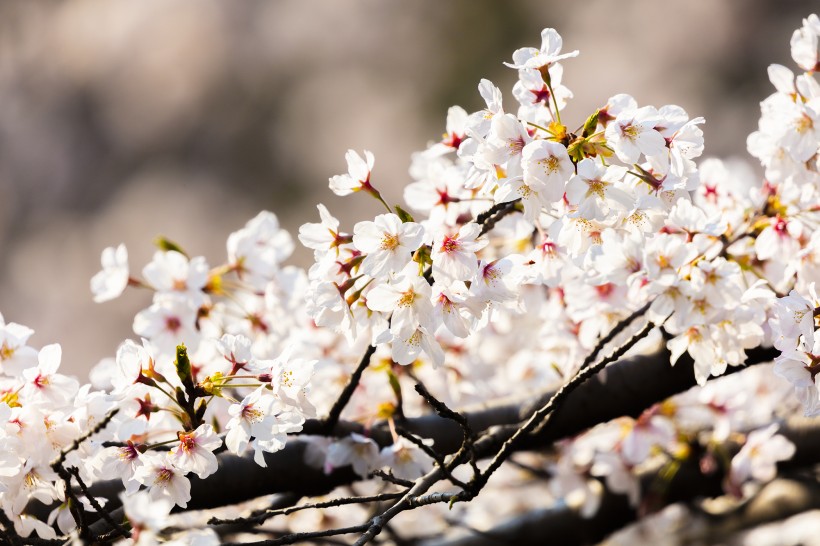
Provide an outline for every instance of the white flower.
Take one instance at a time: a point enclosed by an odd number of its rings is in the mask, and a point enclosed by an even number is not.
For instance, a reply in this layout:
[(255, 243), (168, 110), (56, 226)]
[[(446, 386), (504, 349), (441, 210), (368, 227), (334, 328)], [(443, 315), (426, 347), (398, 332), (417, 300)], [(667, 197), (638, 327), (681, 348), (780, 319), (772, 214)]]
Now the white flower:
[(356, 322), (349, 304), (346, 300), (341, 287), (336, 282), (318, 282), (311, 284), (306, 299), (307, 307), (306, 312), (314, 321), (317, 326), (330, 328), (345, 335), (349, 342), (353, 343), (356, 337)]
[(687, 328), (684, 333), (670, 340), (667, 345), (671, 355), (670, 362), (674, 365), (683, 353), (687, 351), (694, 361), (694, 373), (698, 385), (703, 386), (710, 376), (717, 376), (724, 373), (728, 363), (711, 338), (709, 327), (702, 325), (694, 325)]
[(170, 499), (175, 504), (185, 509), (191, 498), (189, 479), (185, 477), (185, 472), (174, 465), (173, 457), (170, 453), (163, 454), (148, 452), (141, 456), (143, 464), (134, 471), (134, 479), (147, 486), (152, 501), (160, 501), (164, 498)]
[(674, 447), (676, 436), (675, 424), (669, 418), (659, 415), (647, 416), (632, 422), (632, 427), (628, 429), (621, 442), (621, 453), (625, 461), (631, 465), (637, 465), (647, 460), (653, 448), (658, 447), (668, 451)]
[(281, 229), (276, 215), (270, 212), (263, 211), (247, 223), (244, 228), (231, 234), (227, 241), (227, 250), (230, 265), (240, 278), (260, 290), (264, 290), (267, 283), (274, 278), (280, 264), (291, 255), (294, 249), (294, 243), (289, 233)]
[(608, 125), (605, 132), (607, 143), (612, 147), (619, 159), (628, 164), (633, 164), (637, 162), (641, 154), (648, 156), (661, 154), (666, 148), (666, 142), (664, 138), (655, 128), (660, 120), (657, 110), (648, 106), (634, 110), (627, 110), (620, 113), (613, 122)]
[(818, 51), (818, 42), (820, 39), (820, 19), (816, 14), (812, 14), (807, 18), (803, 20), (803, 26), (799, 29), (795, 30), (790, 42), (792, 58), (803, 69), (807, 71), (818, 71), (818, 65), (820, 65), (820, 54)]
[(487, 146), (483, 156), (490, 163), (499, 165), (504, 164), (512, 158), (521, 155), (524, 148), (532, 139), (529, 135), (525, 126), (514, 116), (510, 114), (496, 115), (491, 122), (491, 129), (487, 141)]
[(394, 283), (389, 284), (385, 283), (377, 285), (367, 293), (367, 307), (372, 310), (388, 313), (392, 312), (392, 327), (400, 328), (405, 326), (414, 327), (419, 324), (430, 325), (432, 321), (431, 289), (425, 278), (409, 274), (398, 278)]
[(178, 251), (157, 251), (152, 260), (143, 269), (143, 276), (150, 285), (159, 292), (166, 293), (177, 293), (185, 295), (198, 304), (205, 298), (202, 291), (208, 281), (209, 269), (204, 257), (196, 257), (190, 260)]
[(120, 244), (117, 248), (109, 247), (104, 249), (101, 256), (102, 270), (93, 276), (90, 282), (91, 290), (94, 295), (94, 301), (99, 303), (111, 300), (120, 296), (128, 285), (129, 279), (128, 253), (124, 244)]
[(176, 346), (183, 343), (192, 348), (198, 345), (200, 335), (196, 328), (197, 310), (189, 299), (175, 294), (160, 294), (155, 297), (154, 303), (148, 308), (138, 313), (135, 317), (133, 323), (133, 331), (138, 335), (147, 339), (158, 348), (159, 352), (165, 355), (174, 354)]
[[(156, 498), (147, 491), (142, 491), (132, 495), (128, 494), (120, 495), (122, 501), (125, 514), (128, 519), (136, 539), (145, 535), (152, 535), (162, 530), (168, 523), (168, 517), (174, 505), (170, 498), (164, 497)], [(145, 537), (141, 540), (150, 539), (150, 537)]]
[(439, 293), (435, 300), (434, 311), (437, 321), (441, 323), (455, 336), (464, 338), (469, 335), (472, 325), (481, 313), (481, 304), (471, 297), (465, 284), (459, 280), (445, 287), (438, 284), (434, 285), (434, 293)]
[(785, 437), (776, 433), (779, 426), (775, 423), (765, 428), (753, 431), (748, 436), (746, 442), (738, 453), (732, 460), (730, 478), (735, 484), (739, 485), (749, 480), (753, 480), (764, 483), (773, 480), (777, 473), (776, 466), (777, 462), (790, 459), (796, 451), (795, 445)]
[(338, 175), (334, 176), (329, 179), (329, 187), (336, 195), (345, 196), (363, 190), (371, 192), (373, 191), (370, 181), (371, 172), (374, 165), (374, 156), (370, 151), (364, 150), (365, 160), (354, 150), (348, 150), (345, 156), (348, 167), (348, 173), (343, 175)]
[(413, 222), (403, 223), (397, 215), (391, 213), (378, 215), (373, 222), (367, 221), (357, 223), (354, 227), (353, 244), (366, 255), (361, 265), (361, 272), (375, 277), (379, 277), (402, 270), (410, 261), (413, 253), (421, 244), (424, 236), (424, 230), (421, 225)]
[(466, 130), (469, 119), (467, 112), (459, 106), (453, 106), (448, 109), (446, 121), (446, 131), (441, 141), (432, 145), (423, 153), (429, 157), (436, 157), (451, 152), (455, 150), (459, 150), (466, 137)]
[[(416, 445), (403, 437), (399, 437), (393, 445), (383, 448), (380, 453), (381, 466), (386, 466), (391, 469), (394, 475), (401, 479), (414, 480), (424, 475), (432, 469), (434, 460)], [(432, 439), (423, 439), (423, 443), (429, 446), (433, 444)]]
[(26, 381), (25, 392), (32, 399), (59, 407), (69, 402), (77, 392), (79, 387), (77, 380), (57, 373), (61, 360), (62, 351), (59, 344), (51, 344), (42, 348), (38, 355), (38, 366), (22, 370), (23, 377)]
[[(522, 106), (529, 107), (540, 105), (548, 108), (552, 106), (553, 97), (539, 70), (533, 69), (521, 69), (519, 73), (519, 79), (513, 87), (513, 94)], [(563, 75), (563, 66), (559, 64), (551, 64), (548, 69), (554, 98), (558, 105), (558, 109), (562, 109), (567, 105), (567, 100), (573, 97), (573, 93), (561, 83)]]
[(479, 93), (484, 100), (486, 105), (485, 109), (475, 112), (469, 116), (466, 124), (465, 133), (470, 134), (484, 135), (488, 132), (492, 119), (499, 114), (503, 114), (502, 95), (500, 89), (487, 79), (482, 79), (478, 86)]
[(321, 223), (305, 223), (299, 229), (298, 237), (303, 245), (316, 251), (316, 254), (326, 252), (334, 248), (336, 255), (338, 255), (340, 246), (350, 241), (350, 237), (339, 232), (339, 221), (331, 215), (327, 208), (323, 204), (318, 204), (317, 207), (320, 213)]
[(803, 392), (803, 402), (806, 415), (814, 415), (820, 403), (820, 350), (820, 330), (815, 330), (811, 336), (801, 336), (799, 346), (788, 349), (775, 359), (774, 372), (788, 381), (797, 389)]
[(176, 467), (186, 472), (193, 472), (203, 479), (217, 471), (218, 463), (213, 451), (222, 445), (222, 441), (218, 436), (210, 424), (202, 424), (192, 432), (177, 432), (179, 443), (171, 449), (170, 454)]
[[(147, 341), (143, 338), (143, 345), (138, 345), (131, 340), (127, 340), (121, 344), (117, 351), (114, 370), (111, 376), (111, 383), (114, 388), (113, 392), (118, 394), (123, 392), (139, 381), (144, 372), (153, 371), (155, 363), (150, 347)], [(174, 372), (170, 367), (160, 366), (170, 372)]]
[(309, 417), (315, 417), (315, 409), (312, 403), (308, 400), (307, 395), (310, 389), (310, 382), (313, 376), (315, 367), (318, 361), (292, 357), (293, 346), (289, 346), (279, 357), (270, 363), (271, 385), (274, 395), (286, 404), (296, 407), (304, 414)]
[(258, 366), (253, 362), (254, 359), (251, 351), (252, 341), (243, 335), (224, 334), (221, 339), (216, 342), (216, 348), (223, 357), (231, 366), (228, 375), (234, 375), (241, 370), (251, 371)]
[(553, 63), (563, 59), (575, 57), (579, 54), (578, 50), (562, 54), (560, 52), (562, 48), (562, 38), (555, 29), (548, 28), (541, 31), (542, 44), (540, 49), (529, 47), (517, 49), (513, 54), (513, 63), (503, 63), (509, 67), (519, 69), (539, 69), (543, 67), (547, 67)]
[(623, 189), (622, 181), (627, 169), (625, 167), (613, 165), (608, 167), (600, 164), (591, 158), (586, 158), (577, 164), (577, 174), (570, 179), (566, 188), (567, 199), (570, 204), (577, 206), (579, 215), (584, 218), (602, 221), (608, 219), (611, 209), (629, 210), (634, 204), (635, 199)]
[(538, 218), (542, 210), (546, 207), (550, 207), (554, 201), (547, 198), (552, 192), (539, 183), (530, 184), (526, 183), (523, 176), (517, 176), (500, 180), (498, 188), (494, 194), (494, 199), (497, 203), (501, 203), (513, 201), (520, 198), (524, 209), (524, 218), (529, 222), (534, 223)]
[(428, 354), (435, 368), (444, 363), (445, 355), (440, 345), (424, 326), (414, 326), (404, 325), (400, 327), (391, 327), (392, 341), (392, 359), (401, 365), (409, 365), (419, 358), (422, 353)]
[(0, 314), (0, 372), (8, 376), (17, 376), (25, 369), (37, 364), (37, 350), (26, 345), (27, 340), (35, 332), (29, 328), (16, 323), (5, 323), (2, 314)]
[(552, 203), (559, 201), (563, 198), (567, 182), (574, 172), (574, 167), (564, 146), (556, 142), (537, 140), (526, 145), (522, 152), (522, 157), (524, 182), (540, 193), (547, 202)]
[(475, 254), (489, 243), (486, 238), (478, 240), (482, 229), (480, 225), (474, 222), (463, 225), (456, 234), (452, 235), (442, 232), (437, 234), (433, 243), (431, 257), (433, 261), (432, 272), (435, 279), (442, 282), (463, 281), (468, 280), (475, 275), (478, 269), (478, 260)]
[(238, 455), (242, 454), (249, 445), (255, 450), (254, 461), (261, 466), (267, 466), (262, 452), (274, 452), (282, 449), (285, 445), (287, 433), (300, 431), (305, 418), (284, 408), (282, 404), (270, 394), (266, 394), (264, 386), (253, 391), (244, 398), (241, 403), (232, 405), (227, 409), (231, 418), (226, 425), (227, 434), (225, 438), (225, 444), (231, 452)]
[[(773, 315), (769, 322), (775, 336), (774, 341), (774, 346), (782, 351), (795, 348), (798, 338), (801, 334), (806, 339), (812, 338), (814, 331), (814, 307), (820, 307), (820, 299), (814, 297), (815, 303), (803, 297), (797, 290), (792, 290), (787, 296), (776, 299), (773, 305)], [(812, 283), (812, 293), (814, 288)]]
[(131, 495), (139, 489), (141, 483), (134, 478), (134, 473), (143, 463), (139, 450), (133, 443), (129, 442), (121, 447), (109, 447), (99, 451), (92, 463), (92, 467), (96, 470), (96, 476), (102, 479), (120, 478), (124, 484), (126, 494)]
[(324, 467), (325, 473), (330, 473), (336, 468), (352, 465), (354, 471), (362, 477), (366, 477), (380, 466), (379, 461), (379, 448), (375, 441), (357, 433), (353, 433), (347, 437), (332, 443), (327, 449)]

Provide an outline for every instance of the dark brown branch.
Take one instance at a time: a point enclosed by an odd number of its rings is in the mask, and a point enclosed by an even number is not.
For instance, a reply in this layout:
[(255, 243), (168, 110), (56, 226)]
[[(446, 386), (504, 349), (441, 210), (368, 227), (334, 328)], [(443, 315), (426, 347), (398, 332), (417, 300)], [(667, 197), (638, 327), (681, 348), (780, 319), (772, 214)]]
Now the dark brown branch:
[(499, 203), (495, 205), (488, 210), (481, 214), (476, 218), (476, 222), (483, 226), (479, 233), (479, 236), (486, 234), (494, 228), (497, 223), (507, 215), (516, 210), (516, 206), (521, 199), (517, 199), (512, 201), (504, 203)]
[(131, 533), (125, 528), (114, 520), (105, 509), (101, 506), (97, 500), (90, 492), (87, 486), (81, 478), (78, 469), (74, 467), (67, 469), (77, 482), (81, 490), (97, 513), (121, 536), (127, 538), (131, 538)]
[(307, 532), (288, 534), (278, 538), (269, 540), (246, 543), (224, 543), (223, 546), (275, 546), (292, 544), (307, 540), (361, 532), (366, 530), (367, 525), (361, 525), (343, 528), (333, 529), (323, 531)]
[[(652, 405), (695, 386), (692, 358), (684, 354), (673, 368), (669, 363), (669, 352), (664, 349), (654, 354), (637, 356), (609, 365), (605, 382), (599, 377), (593, 377), (567, 396), (560, 411), (541, 434), (524, 437), (516, 449), (530, 449), (550, 445), (557, 440), (573, 436), (595, 425), (623, 416), (636, 417)], [(225, 506), (272, 493), (294, 492), (309, 496), (325, 494), (340, 485), (351, 483), (359, 478), (350, 467), (336, 469), (329, 475), (304, 463), (308, 443), (292, 438), (282, 451), (264, 455), (268, 468), (257, 466), (250, 457), (238, 457), (228, 453), (219, 456), (220, 469), (206, 480), (192, 479), (192, 497), (188, 509), (201, 509)], [(463, 412), (472, 429), (480, 433), (493, 428), (493, 434), (484, 440), (477, 454), (485, 457), (496, 452), (498, 448), (520, 425), (553, 396), (551, 391), (502, 402)], [(406, 429), (424, 438), (432, 438), (439, 453), (455, 453), (461, 446), (462, 428), (452, 420), (432, 414), (409, 419), (403, 424)], [(108, 498), (113, 506), (119, 505), (117, 494), (123, 489), (120, 479), (95, 484), (90, 488), (92, 494)], [(773, 348), (760, 348), (748, 351), (747, 365), (770, 361), (779, 353)], [(393, 442), (387, 423), (379, 423), (368, 432), (381, 447)], [(363, 432), (361, 425), (340, 422), (332, 433)], [(321, 421), (306, 422), (305, 429), (315, 434), (320, 431)], [(729, 368), (728, 374), (743, 368)]]
[[(585, 519), (567, 505), (539, 509), (510, 519), (487, 531), (451, 540), (440, 542), (438, 546), (493, 546), (509, 540), (511, 544), (537, 544), (547, 535), (556, 544), (569, 545), (598, 543), (611, 533), (637, 520), (640, 514), (630, 507), (625, 496), (606, 490), (596, 515)], [(727, 543), (731, 535), (741, 530), (768, 522), (780, 520), (807, 510), (820, 508), (820, 485), (815, 478), (799, 479), (789, 473), (791, 477), (779, 478), (767, 484), (748, 502), (726, 514), (718, 515), (701, 514), (702, 525), (692, 526), (696, 533), (683, 532), (681, 538), (684, 543)], [(690, 470), (676, 477), (670, 492), (672, 496), (665, 504), (676, 502), (690, 502), (704, 496), (721, 495), (720, 482), (724, 475), (702, 476)], [(653, 478), (646, 475), (642, 481), (649, 482)], [(810, 449), (805, 455), (812, 454)]]
[(10, 544), (12, 546), (20, 546), (23, 544), (21, 538), (16, 531), (13, 523), (6, 514), (4, 509), (0, 508), (0, 525), (3, 527), (0, 530), (0, 538), (2, 538), (4, 543)]

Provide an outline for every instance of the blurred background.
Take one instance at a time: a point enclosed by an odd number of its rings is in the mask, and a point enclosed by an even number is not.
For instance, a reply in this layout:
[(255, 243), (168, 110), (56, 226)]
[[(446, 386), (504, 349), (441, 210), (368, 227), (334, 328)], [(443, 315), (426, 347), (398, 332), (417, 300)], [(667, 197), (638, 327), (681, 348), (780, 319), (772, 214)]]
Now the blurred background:
[[(123, 299), (96, 306), (88, 289), (104, 246), (127, 244), (132, 270), (138, 273), (153, 253), (152, 238), (162, 233), (215, 265), (225, 259), (225, 238), (263, 208), (273, 211), (294, 235), (302, 223), (319, 219), (314, 204), (323, 201), (350, 231), (355, 221), (381, 211), (368, 197), (336, 198), (327, 188), (327, 177), (347, 171), (343, 155), (348, 148), (373, 150), (377, 159), (373, 182), (391, 202), (400, 202), (411, 153), (442, 135), (447, 107), (458, 103), (471, 112), (484, 106), (475, 88), (483, 76), (500, 85), (510, 110), (515, 72), (502, 66), (517, 46), (540, 46), (540, 29), (552, 26), (564, 36), (564, 50), (581, 49), (581, 56), (565, 63), (564, 83), (576, 94), (564, 119), (577, 126), (612, 94), (627, 91), (642, 104), (679, 104), (692, 116), (705, 115), (707, 155), (745, 155), (745, 136), (757, 126), (759, 101), (771, 92), (765, 69), (773, 61), (792, 67), (788, 38), (813, 7), (809, 0), (588, 1), (576, 3), (539, 0), (500, 2), (485, 0), (386, 2), (375, 0), (299, 0), (224, 2), (204, 0), (77, 1), (5, 0), (0, 4), (0, 310), (6, 319), (35, 328), (34, 347), (58, 341), (64, 348), (64, 369), (82, 376), (102, 357), (113, 355), (120, 341), (131, 336), (132, 315), (151, 302), (147, 292), (129, 291)], [(307, 266), (310, 254), (300, 249), (292, 261)]]

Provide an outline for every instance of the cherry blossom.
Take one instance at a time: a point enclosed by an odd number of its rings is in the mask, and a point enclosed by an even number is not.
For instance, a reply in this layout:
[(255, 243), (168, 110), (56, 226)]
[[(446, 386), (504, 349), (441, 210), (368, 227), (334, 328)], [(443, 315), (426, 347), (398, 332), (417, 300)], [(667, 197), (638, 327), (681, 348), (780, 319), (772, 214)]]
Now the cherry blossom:
[(109, 247), (103, 250), (101, 260), (103, 269), (94, 276), (91, 280), (91, 290), (94, 295), (94, 301), (99, 303), (111, 300), (120, 296), (127, 287), (129, 280), (129, 275), (128, 254), (125, 245), (123, 243), (117, 247)]
[(580, 53), (576, 50), (568, 53), (560, 54), (563, 44), (563, 40), (556, 30), (549, 28), (543, 30), (541, 34), (542, 42), (540, 49), (529, 47), (517, 49), (513, 54), (513, 63), (505, 63), (508, 67), (520, 69), (539, 69), (543, 67), (547, 67), (556, 62), (564, 59), (575, 57)]
[(361, 265), (362, 272), (375, 277), (380, 277), (389, 273), (401, 271), (410, 261), (412, 253), (421, 245), (424, 235), (423, 227), (415, 222), (402, 222), (397, 215), (391, 213), (377, 216), (373, 222), (358, 222), (354, 228), (353, 244), (366, 255)]
[(330, 188), (336, 195), (343, 196), (349, 195), (354, 192), (364, 190), (369, 192), (373, 190), (370, 181), (371, 172), (373, 168), (375, 160), (373, 154), (365, 149), (363, 159), (355, 150), (348, 150), (345, 157), (348, 167), (348, 173), (344, 175), (338, 175), (330, 178)]

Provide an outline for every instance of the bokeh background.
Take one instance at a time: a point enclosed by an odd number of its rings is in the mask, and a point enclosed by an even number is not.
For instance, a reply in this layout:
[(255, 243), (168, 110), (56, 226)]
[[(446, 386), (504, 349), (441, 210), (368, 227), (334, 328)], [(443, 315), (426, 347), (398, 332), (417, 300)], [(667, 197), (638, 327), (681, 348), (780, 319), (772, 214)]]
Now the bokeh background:
[[(642, 104), (681, 104), (692, 116), (704, 115), (708, 155), (744, 155), (746, 135), (756, 127), (759, 101), (770, 93), (765, 67), (774, 61), (791, 66), (788, 44), (791, 33), (817, 5), (808, 0), (566, 1), (531, 0), (510, 2), (483, 0), (388, 2), (377, 0), (247, 0), (240, 2), (200, 0), (79, 1), (3, 0), (0, 4), (0, 310), (8, 321), (20, 322), (37, 330), (31, 344), (62, 343), (65, 369), (82, 376), (102, 357), (113, 355), (120, 341), (131, 336), (132, 315), (150, 303), (150, 295), (135, 290), (116, 302), (94, 305), (88, 286), (104, 247), (126, 242), (133, 270), (139, 271), (153, 253), (152, 238), (162, 233), (215, 265), (225, 259), (225, 238), (263, 208), (274, 211), (293, 234), (301, 223), (316, 220), (315, 202), (324, 202), (347, 226), (380, 208), (363, 195), (341, 200), (327, 189), (327, 177), (346, 171), (344, 151), (370, 149), (377, 155), (374, 182), (391, 202), (400, 202), (411, 153), (442, 134), (447, 106), (458, 103), (470, 111), (484, 106), (475, 88), (483, 76), (500, 85), (510, 107), (516, 73), (502, 65), (516, 47), (540, 44), (540, 29), (552, 25), (564, 36), (565, 50), (581, 49), (580, 57), (565, 63), (565, 83), (576, 94), (564, 119), (575, 126), (614, 93), (629, 92)], [(293, 262), (307, 264), (310, 255), (302, 249)]]

